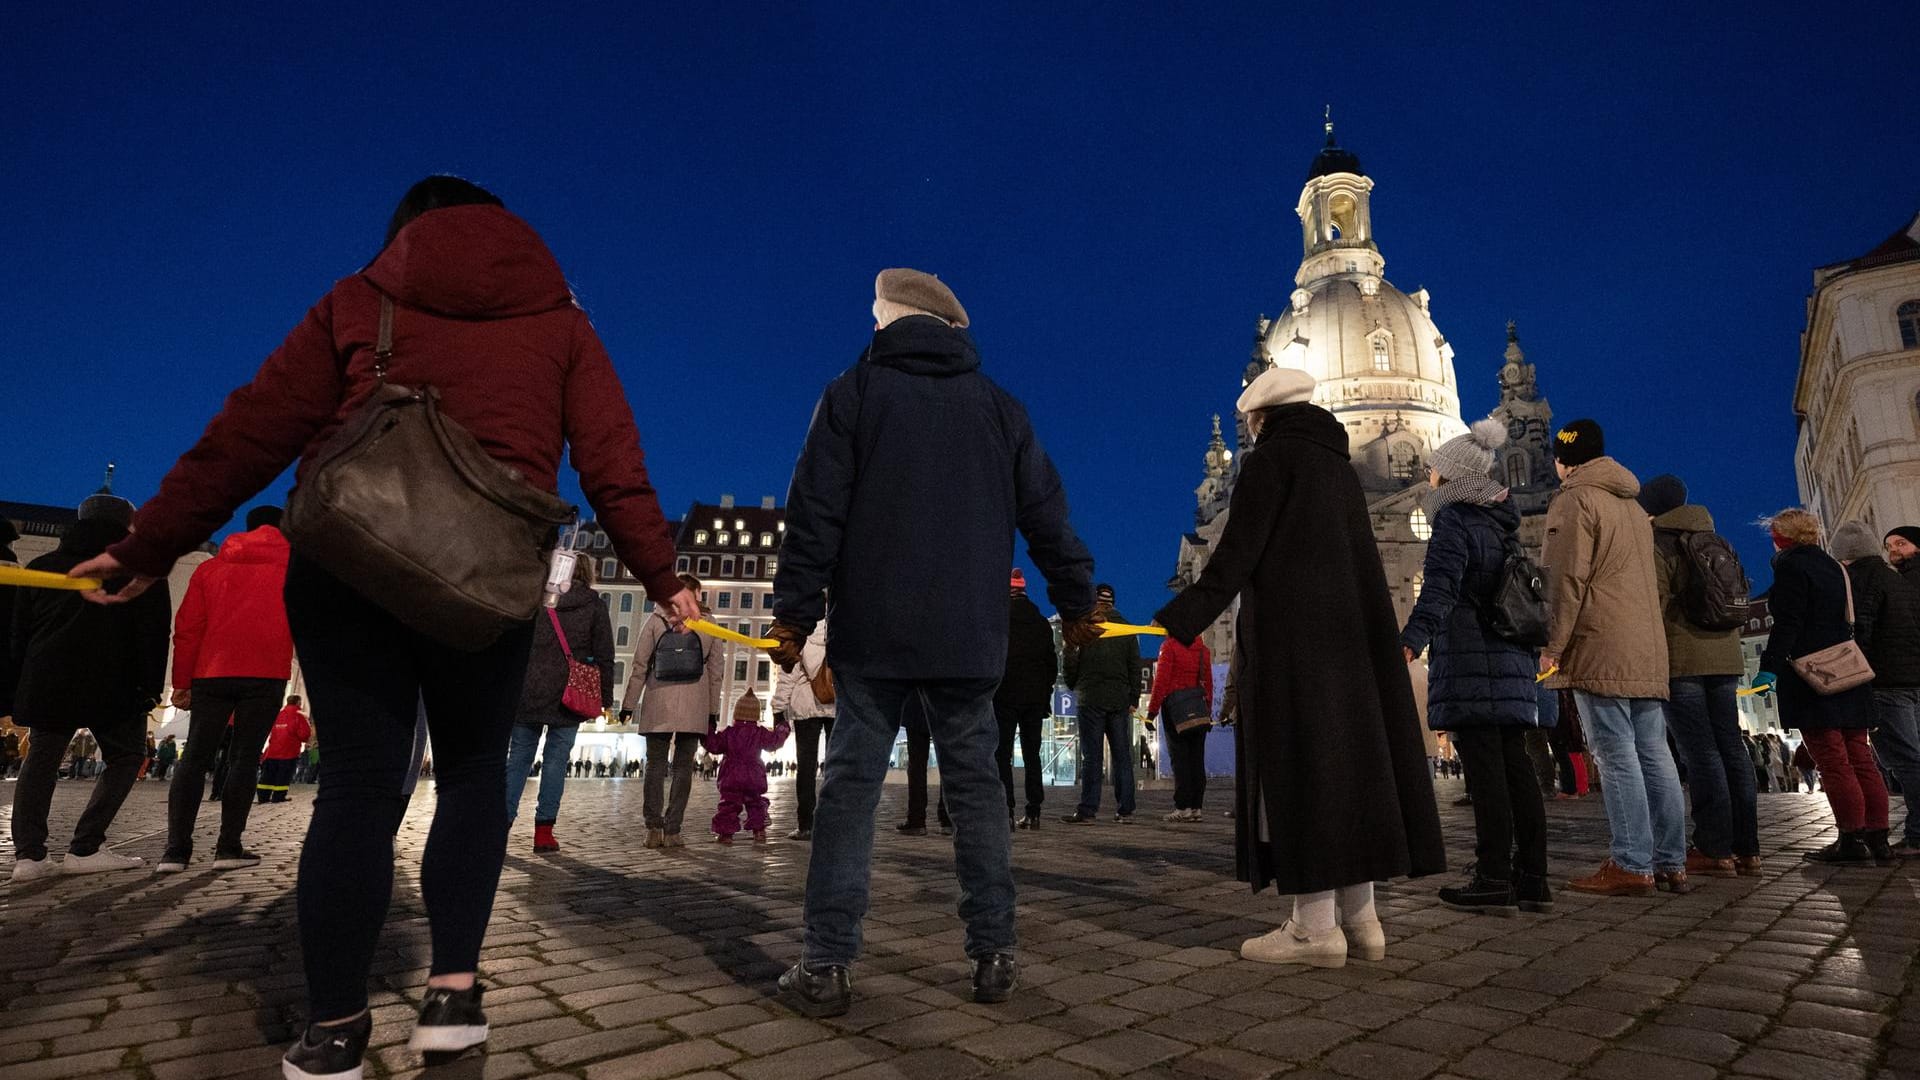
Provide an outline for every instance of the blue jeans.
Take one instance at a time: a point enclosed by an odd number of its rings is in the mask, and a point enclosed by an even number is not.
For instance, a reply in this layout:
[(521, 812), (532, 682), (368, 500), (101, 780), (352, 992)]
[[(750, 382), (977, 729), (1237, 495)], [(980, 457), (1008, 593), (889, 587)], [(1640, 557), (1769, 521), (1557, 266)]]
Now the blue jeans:
[(806, 885), (804, 957), (809, 966), (850, 965), (861, 954), (862, 922), (868, 908), (875, 813), (905, 708), (912, 702), (924, 712), (942, 767), (943, 790), (954, 824), (955, 863), (960, 889), (958, 912), (966, 924), (965, 951), (970, 958), (1013, 951), (1015, 895), (1005, 797), (995, 759), (999, 730), (991, 704), (998, 679), (917, 681), (867, 678), (836, 670), (836, 718), (823, 769)]
[(1759, 855), (1755, 775), (1740, 737), (1740, 723), (1736, 700), (1739, 676), (1680, 677), (1670, 680), (1670, 698), (1665, 710), (1666, 720), (1686, 767), (1695, 825), (1694, 846), (1713, 859)]
[[(566, 779), (565, 763), (569, 762), (578, 731), (577, 725), (547, 725), (535, 817), (536, 824), (550, 824), (556, 821)], [(542, 729), (537, 726), (515, 723), (512, 729), (506, 764), (506, 802), (509, 827), (513, 823), (541, 740)]]
[(1132, 715), (1129, 709), (1104, 709), (1083, 704), (1079, 708), (1078, 717), (1082, 790), (1078, 810), (1080, 816), (1091, 817), (1097, 815), (1101, 802), (1104, 777), (1102, 743), (1110, 752), (1117, 813), (1130, 816), (1135, 812), (1135, 780), (1132, 735)]
[(1898, 783), (1907, 808), (1904, 842), (1911, 845), (1920, 845), (1920, 823), (1913, 811), (1914, 800), (1920, 795), (1920, 688), (1875, 689), (1874, 698), (1878, 725), (1870, 734), (1871, 742), (1886, 768)]
[(1602, 697), (1578, 690), (1574, 691), (1591, 751), (1598, 757), (1603, 783), (1603, 797), (1612, 835), (1611, 852), (1614, 863), (1627, 872), (1641, 874), (1684, 869), (1686, 852), (1684, 799), (1675, 764), (1666, 742), (1662, 702), (1656, 699)]

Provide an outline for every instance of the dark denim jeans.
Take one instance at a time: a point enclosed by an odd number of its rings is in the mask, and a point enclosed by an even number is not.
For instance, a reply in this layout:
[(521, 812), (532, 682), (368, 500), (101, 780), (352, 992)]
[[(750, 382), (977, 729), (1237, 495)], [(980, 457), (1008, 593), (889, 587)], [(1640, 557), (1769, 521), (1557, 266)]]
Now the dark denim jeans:
[(1667, 722), (1687, 770), (1695, 828), (1692, 846), (1713, 859), (1759, 855), (1756, 801), (1756, 775), (1740, 735), (1740, 723), (1736, 700), (1738, 676), (1702, 676), (1670, 679), (1670, 698), (1665, 708)]
[(966, 924), (965, 952), (972, 957), (1013, 951), (1015, 894), (1004, 792), (994, 759), (999, 733), (991, 702), (998, 679), (917, 681), (867, 678), (836, 670), (836, 728), (829, 743), (817, 809), (805, 901), (805, 961), (810, 965), (850, 965), (861, 953), (862, 922), (868, 909), (875, 813), (904, 710), (911, 704), (923, 710), (942, 766), (943, 790), (955, 824), (955, 860), (960, 889), (958, 912)]
[(1126, 708), (1104, 709), (1083, 704), (1079, 707), (1078, 720), (1079, 724), (1082, 790), (1078, 810), (1081, 816), (1096, 816), (1100, 806), (1104, 778), (1102, 747), (1103, 741), (1112, 759), (1113, 782), (1118, 814), (1130, 816), (1135, 812), (1135, 779), (1132, 713)]
[(1904, 837), (1906, 843), (1920, 846), (1920, 821), (1913, 812), (1913, 803), (1920, 794), (1920, 689), (1909, 688), (1874, 689), (1874, 697), (1878, 726), (1871, 733), (1871, 742), (1885, 767), (1898, 783), (1907, 808)]

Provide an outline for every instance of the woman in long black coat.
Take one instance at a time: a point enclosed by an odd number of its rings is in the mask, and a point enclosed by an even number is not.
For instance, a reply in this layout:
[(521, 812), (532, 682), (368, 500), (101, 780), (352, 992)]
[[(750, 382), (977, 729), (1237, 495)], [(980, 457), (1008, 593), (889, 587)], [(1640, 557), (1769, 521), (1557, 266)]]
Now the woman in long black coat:
[(1347, 431), (1330, 413), (1309, 403), (1314, 380), (1295, 369), (1271, 368), (1249, 386), (1240, 403), (1258, 442), (1243, 460), (1223, 534), (1201, 578), (1160, 611), (1157, 619), (1178, 641), (1191, 642), (1238, 596), (1237, 871), (1257, 891), (1269, 884), (1295, 899), (1295, 918), (1275, 933), (1245, 943), (1243, 957), (1271, 962), (1341, 967), (1347, 954), (1346, 926), (1364, 958), (1384, 956), (1384, 938), (1372, 908), (1372, 882), (1445, 870), (1442, 837), (1399, 629), (1358, 479), (1349, 462)]
[(1868, 741), (1868, 730), (1876, 720), (1870, 683), (1833, 695), (1819, 695), (1794, 670), (1792, 660), (1852, 639), (1847, 571), (1820, 547), (1821, 524), (1813, 513), (1795, 509), (1777, 514), (1769, 523), (1776, 549), (1773, 585), (1768, 594), (1772, 628), (1762, 653), (1756, 685), (1771, 683), (1776, 689), (1782, 724), (1801, 730), (1804, 744), (1818, 764), (1840, 834), (1835, 843), (1806, 855), (1813, 862), (1894, 861), (1889, 845), (1889, 795)]

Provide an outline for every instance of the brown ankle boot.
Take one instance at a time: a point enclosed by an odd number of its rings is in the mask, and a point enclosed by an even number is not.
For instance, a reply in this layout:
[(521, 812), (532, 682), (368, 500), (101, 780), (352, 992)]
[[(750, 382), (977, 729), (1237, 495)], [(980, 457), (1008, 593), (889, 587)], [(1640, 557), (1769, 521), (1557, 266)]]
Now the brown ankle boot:
[(1690, 849), (1686, 859), (1686, 869), (1687, 873), (1706, 877), (1733, 878), (1740, 875), (1734, 858), (1713, 858), (1695, 849)]
[(1761, 857), (1757, 855), (1750, 855), (1746, 856), (1737, 856), (1734, 861), (1737, 873), (1741, 876), (1758, 876), (1763, 873), (1763, 863)]
[(1603, 862), (1597, 871), (1590, 876), (1569, 881), (1567, 887), (1574, 891), (1593, 895), (1610, 896), (1652, 896), (1655, 891), (1655, 882), (1652, 874), (1636, 874), (1625, 871), (1610, 858)]

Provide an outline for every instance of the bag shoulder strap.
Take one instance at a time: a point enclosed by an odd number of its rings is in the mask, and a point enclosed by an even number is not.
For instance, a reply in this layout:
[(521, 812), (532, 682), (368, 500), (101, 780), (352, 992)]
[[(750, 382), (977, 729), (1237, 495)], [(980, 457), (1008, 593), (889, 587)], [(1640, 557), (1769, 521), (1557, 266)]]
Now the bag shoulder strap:
[(1842, 573), (1845, 592), (1847, 619), (1849, 638), (1853, 639), (1856, 612), (1852, 590), (1850, 574), (1845, 564), (1835, 560), (1839, 565)]
[(374, 372), (377, 382), (384, 384), (388, 372), (393, 351), (392, 341), (393, 337), (394, 304), (391, 298), (382, 293), (381, 298), (381, 308), (374, 363)]
[(553, 626), (555, 634), (563, 654), (569, 662), (573, 662), (573, 656), (563, 628), (553, 608), (544, 608)]

